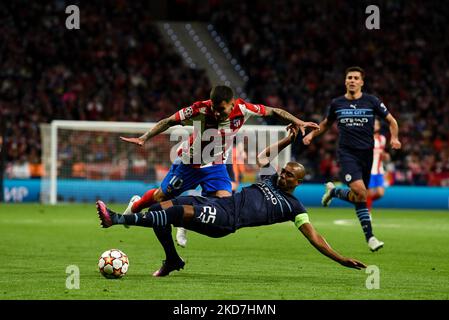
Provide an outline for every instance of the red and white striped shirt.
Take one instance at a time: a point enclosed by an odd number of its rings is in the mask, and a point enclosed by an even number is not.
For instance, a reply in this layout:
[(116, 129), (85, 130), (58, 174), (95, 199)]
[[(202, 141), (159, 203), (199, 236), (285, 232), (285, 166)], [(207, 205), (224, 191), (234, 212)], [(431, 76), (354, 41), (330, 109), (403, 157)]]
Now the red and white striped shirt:
[[(190, 136), (188, 141), (183, 142), (178, 150), (178, 154), (181, 158), (183, 163), (188, 164), (197, 164), (199, 158), (201, 167), (225, 162), (227, 153), (232, 145), (233, 139), (239, 130), (248, 119), (252, 116), (265, 116), (266, 112), (266, 106), (259, 104), (252, 104), (238, 97), (228, 118), (221, 121), (217, 121), (212, 110), (212, 104), (211, 100), (199, 101), (194, 103), (190, 106), (182, 109), (176, 113), (176, 119), (184, 124), (194, 124), (194, 131)], [(209, 159), (203, 159), (203, 149), (212, 142), (218, 146), (214, 149), (213, 160)], [(222, 136), (218, 142), (214, 137)], [(199, 122), (200, 126), (195, 125), (195, 120)], [(206, 135), (204, 134), (207, 129), (211, 129)], [(199, 154), (197, 152), (201, 152), (201, 159)]]
[(383, 165), (383, 155), (385, 150), (386, 144), (386, 140), (385, 136), (379, 134), (374, 136), (374, 140), (373, 159), (373, 163), (372, 167), (371, 174), (383, 174), (385, 173)]

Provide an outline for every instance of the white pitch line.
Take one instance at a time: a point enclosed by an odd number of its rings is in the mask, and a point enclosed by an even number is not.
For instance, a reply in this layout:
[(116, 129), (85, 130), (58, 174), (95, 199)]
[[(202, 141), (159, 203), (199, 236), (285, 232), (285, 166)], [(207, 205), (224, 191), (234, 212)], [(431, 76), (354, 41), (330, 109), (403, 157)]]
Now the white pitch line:
[[(347, 226), (352, 226), (359, 225), (359, 222), (355, 220), (347, 219), (343, 219), (339, 220), (335, 220), (332, 222), (336, 225)], [(373, 223), (373, 226), (384, 228), (401, 228), (401, 225), (397, 224), (377, 224)]]

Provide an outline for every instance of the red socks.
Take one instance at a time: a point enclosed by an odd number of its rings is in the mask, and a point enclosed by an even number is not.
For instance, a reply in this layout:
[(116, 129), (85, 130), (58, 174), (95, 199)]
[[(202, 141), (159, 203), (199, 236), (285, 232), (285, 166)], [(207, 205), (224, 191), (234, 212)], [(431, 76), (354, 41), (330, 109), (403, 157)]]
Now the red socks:
[(370, 195), (368, 195), (367, 200), (367, 207), (369, 210), (369, 212), (371, 212), (373, 199)]
[(143, 209), (148, 208), (153, 204), (158, 202), (154, 200), (154, 194), (158, 189), (156, 188), (154, 189), (148, 190), (142, 197), (141, 199), (133, 203), (132, 209), (130, 210), (134, 213), (137, 213), (142, 211)]

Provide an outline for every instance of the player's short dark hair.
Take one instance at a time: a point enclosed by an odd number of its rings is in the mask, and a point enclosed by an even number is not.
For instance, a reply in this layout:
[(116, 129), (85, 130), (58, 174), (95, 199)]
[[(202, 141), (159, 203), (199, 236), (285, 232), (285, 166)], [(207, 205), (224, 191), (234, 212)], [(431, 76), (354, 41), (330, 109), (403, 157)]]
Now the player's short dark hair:
[(346, 77), (349, 72), (360, 72), (362, 79), (364, 79), (365, 73), (364, 69), (358, 66), (353, 66), (348, 68), (347, 67), (345, 74)]
[(234, 96), (234, 94), (233, 90), (229, 86), (221, 85), (216, 85), (218, 86), (213, 87), (210, 94), (210, 100), (211, 98), (213, 104), (215, 105), (219, 105), (222, 101), (228, 102), (232, 100)]

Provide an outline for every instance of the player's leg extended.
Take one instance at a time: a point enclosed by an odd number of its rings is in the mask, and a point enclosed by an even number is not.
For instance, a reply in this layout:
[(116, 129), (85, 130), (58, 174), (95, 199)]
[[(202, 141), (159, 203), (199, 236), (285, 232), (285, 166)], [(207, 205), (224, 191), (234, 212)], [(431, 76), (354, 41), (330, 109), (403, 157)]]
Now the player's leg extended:
[(367, 206), (367, 202), (368, 192), (365, 186), (365, 182), (362, 180), (356, 180), (349, 185), (352, 191), (355, 195), (355, 207), (356, 213), (362, 227), (366, 240), (371, 251), (376, 251), (383, 247), (384, 243), (380, 241), (374, 236), (373, 232), (371, 215), (369, 210)]
[[(337, 152), (340, 166), (340, 179), (349, 186), (353, 184), (354, 188), (338, 188), (331, 182), (326, 183), (326, 190), (322, 198), (322, 205), (326, 207), (330, 204), (332, 198), (337, 198), (354, 204), (362, 201), (366, 202), (366, 185), (368, 185), (370, 177), (370, 172), (366, 172), (368, 167), (372, 161), (372, 152), (370, 153), (360, 152), (360, 154), (341, 149)], [(352, 183), (359, 180), (360, 182), (354, 184)]]
[(369, 184), (372, 161), (372, 153), (369, 151), (356, 154), (352, 154), (343, 150), (339, 154), (340, 163), (341, 169), (340, 173), (342, 180), (346, 182), (350, 188), (337, 188), (331, 183), (326, 183), (326, 191), (321, 202), (324, 206), (328, 206), (332, 198), (337, 198), (354, 204), (357, 216), (361, 224), (368, 245), (372, 251), (376, 251), (383, 246), (383, 242), (378, 241), (373, 234), (371, 218), (367, 204), (367, 197), (368, 193), (366, 187)]
[(150, 210), (145, 213), (140, 212), (129, 215), (125, 215), (119, 214), (106, 207), (106, 205), (101, 201), (97, 201), (97, 211), (101, 220), (103, 228), (107, 228), (117, 224), (124, 224), (132, 226), (132, 225), (146, 227), (164, 227), (167, 225), (172, 224), (175, 226), (183, 226), (184, 206), (173, 206), (169, 208), (161, 210)]
[(140, 212), (146, 208), (148, 208), (155, 203), (161, 202), (167, 199), (167, 196), (163, 192), (161, 188), (156, 188), (148, 190), (142, 197), (136, 195), (132, 197), (127, 208), (124, 212), (125, 215), (131, 214), (133, 213)]
[(155, 203), (161, 202), (172, 198), (177, 195), (176, 190), (182, 187), (183, 181), (179, 171), (180, 163), (174, 163), (170, 168), (169, 172), (161, 183), (161, 187), (148, 190), (141, 198), (137, 196), (132, 197), (127, 209), (125, 210), (124, 214), (130, 214), (140, 212), (149, 207)]
[(367, 190), (363, 181), (364, 180), (356, 180), (349, 184), (351, 191), (354, 195), (354, 202), (356, 213), (361, 225), (367, 242), (368, 242), (371, 237), (373, 237), (372, 227), (371, 223), (371, 219), (367, 205)]
[(194, 178), (195, 176), (192, 167), (182, 164), (178, 158), (172, 165), (166, 176), (162, 182), (160, 188), (157, 188), (149, 190), (139, 199), (135, 196), (132, 198), (128, 207), (124, 214), (129, 214), (143, 211), (145, 208), (149, 208), (152, 204), (164, 201), (179, 196), (182, 192), (194, 188), (198, 185)]
[(107, 208), (105, 204), (101, 201), (97, 201), (97, 211), (103, 227), (107, 228), (117, 224), (141, 226), (146, 227), (152, 227), (157, 237), (164, 249), (167, 258), (163, 262), (162, 267), (153, 274), (155, 276), (165, 276), (174, 270), (178, 270), (184, 267), (185, 263), (179, 256), (176, 251), (171, 234), (171, 224), (175, 225), (183, 225), (184, 220), (189, 221), (193, 218), (193, 206), (171, 206), (171, 202), (169, 203), (163, 202), (164, 205), (156, 204), (146, 213), (135, 213), (131, 215), (121, 215)]
[[(355, 204), (358, 200), (359, 197), (357, 193), (352, 189), (336, 187), (332, 182), (328, 182), (325, 186), (325, 192), (322, 198), (322, 205), (326, 207), (329, 206), (333, 198), (337, 198), (341, 200)], [(346, 183), (350, 183), (351, 181), (355, 181), (352, 174), (345, 173), (341, 175), (344, 177)], [(349, 171), (343, 170), (344, 166), (342, 163), (342, 172), (347, 172)], [(355, 178), (362, 182), (360, 174), (360, 178)]]
[[(172, 229), (171, 225), (168, 225), (164, 227), (154, 227), (153, 229), (156, 236), (163, 248), (166, 256), (165, 260), (163, 260), (162, 265), (159, 269), (154, 272), (153, 275), (159, 277), (168, 275), (171, 271), (176, 270), (183, 269), (185, 262), (178, 254), (175, 247), (172, 235)], [(170, 201), (165, 201), (159, 204), (154, 204), (151, 208), (152, 211), (158, 210), (162, 210), (167, 209), (173, 206), (173, 202), (169, 200)]]
[(370, 182), (372, 162), (372, 153), (368, 152), (364, 157), (361, 157), (362, 161), (361, 162), (362, 177), (363, 181), (356, 186), (360, 191), (356, 191), (359, 197), (358, 202), (355, 204), (356, 208), (356, 212), (363, 229), (369, 247), (371, 251), (376, 251), (383, 247), (384, 243), (380, 241), (374, 236), (372, 228), (372, 221), (370, 211), (367, 205), (368, 192), (366, 188)]

